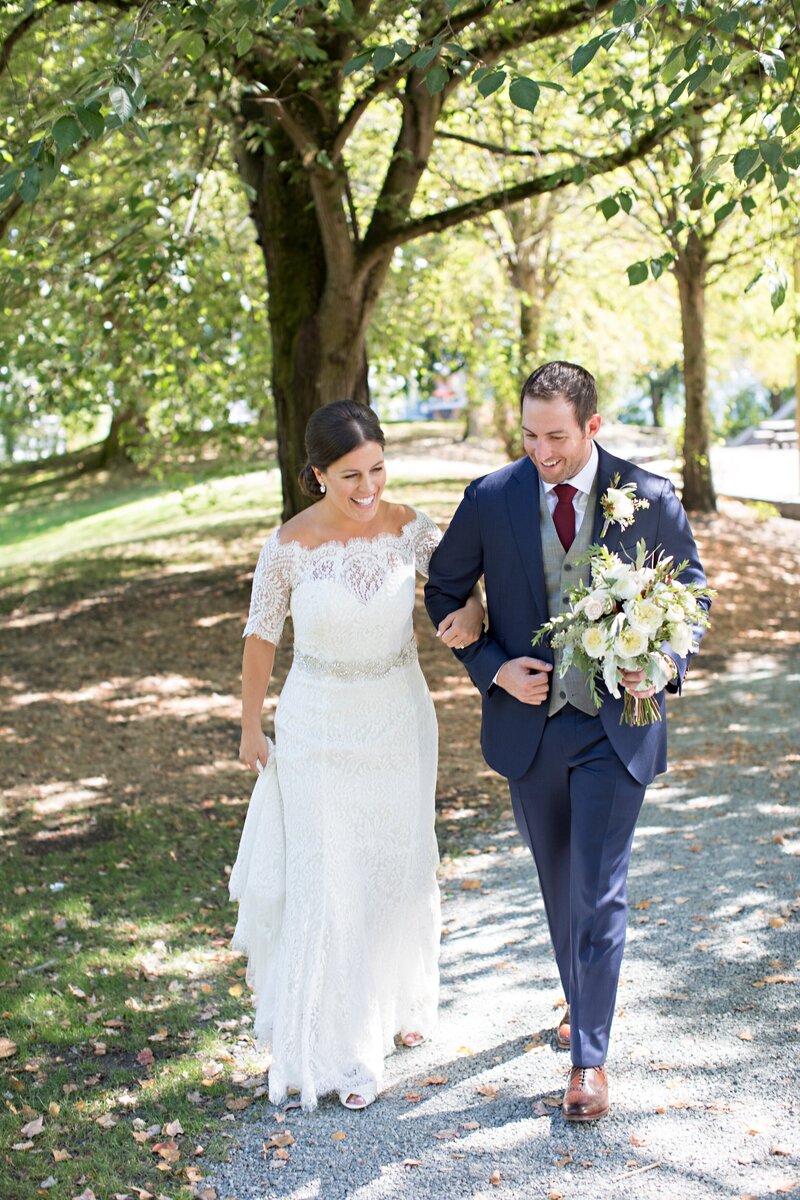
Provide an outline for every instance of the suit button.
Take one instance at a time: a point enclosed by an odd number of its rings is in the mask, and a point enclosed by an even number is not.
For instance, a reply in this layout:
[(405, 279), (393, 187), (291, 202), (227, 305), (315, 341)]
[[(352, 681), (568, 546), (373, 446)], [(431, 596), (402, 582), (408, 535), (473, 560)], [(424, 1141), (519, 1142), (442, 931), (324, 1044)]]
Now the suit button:
[(562, 691), (559, 692), (559, 698), (562, 699), (566, 699), (566, 692), (562, 690)]

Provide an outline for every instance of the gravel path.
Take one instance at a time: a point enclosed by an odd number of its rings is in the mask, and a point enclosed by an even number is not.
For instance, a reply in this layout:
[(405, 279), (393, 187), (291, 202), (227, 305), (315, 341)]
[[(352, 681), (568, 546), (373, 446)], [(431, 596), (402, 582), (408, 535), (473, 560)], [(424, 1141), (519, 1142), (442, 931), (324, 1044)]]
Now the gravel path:
[[(363, 1113), (348, 1113), (329, 1100), (314, 1114), (280, 1113), (260, 1100), (232, 1123), (229, 1157), (208, 1180), (221, 1200), (338, 1199), (539, 1197), (710, 1200), (719, 1197), (763, 1197), (800, 1192), (800, 1097), (796, 1087), (800, 1030), (798, 957), (800, 821), (796, 711), (800, 663), (797, 657), (757, 658), (740, 652), (728, 665), (724, 680), (711, 663), (698, 671), (684, 699), (671, 703), (672, 771), (650, 788), (637, 834), (630, 874), (631, 924), (609, 1060), (612, 1114), (593, 1126), (566, 1126), (557, 1106), (569, 1059), (551, 1044), (560, 998), (532, 866), (509, 823), (467, 855), (444, 866), (441, 1021), (436, 1039), (414, 1051), (400, 1050), (387, 1062), (386, 1089), (379, 1102)], [(294, 1139), (284, 1160), (262, 1150), (265, 1139), (289, 1131)]]

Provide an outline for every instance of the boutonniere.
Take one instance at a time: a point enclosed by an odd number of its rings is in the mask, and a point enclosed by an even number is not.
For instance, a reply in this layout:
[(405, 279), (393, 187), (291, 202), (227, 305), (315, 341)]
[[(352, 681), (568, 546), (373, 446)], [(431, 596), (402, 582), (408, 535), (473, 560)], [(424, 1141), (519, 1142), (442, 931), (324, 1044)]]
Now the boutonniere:
[(601, 499), (601, 506), (604, 518), (604, 523), (599, 536), (604, 538), (610, 524), (618, 524), (622, 531), (634, 523), (636, 510), (649, 508), (649, 500), (636, 498), (636, 484), (632, 482), (618, 487), (620, 476), (618, 472), (611, 480), (611, 485)]

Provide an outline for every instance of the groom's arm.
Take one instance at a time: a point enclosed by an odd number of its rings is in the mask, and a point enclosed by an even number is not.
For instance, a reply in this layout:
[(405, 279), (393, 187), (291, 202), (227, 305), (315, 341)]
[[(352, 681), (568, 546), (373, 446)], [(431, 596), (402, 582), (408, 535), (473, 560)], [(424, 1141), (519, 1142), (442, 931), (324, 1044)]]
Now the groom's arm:
[[(483, 546), (480, 527), (475, 482), (468, 487), (447, 531), (432, 556), (429, 569), (429, 577), (425, 587), (425, 604), (432, 621), (437, 628), (442, 620), (452, 612), (461, 607), (484, 572)], [(483, 694), (487, 694), (499, 669), (508, 659), (508, 654), (484, 632), (477, 641), (464, 650), (453, 650), (454, 654), (466, 667), (473, 682)]]
[[(681, 582), (685, 584), (693, 583), (706, 584), (706, 577), (686, 513), (670, 481), (665, 481), (659, 505), (656, 543), (658, 550), (671, 556), (676, 566), (685, 560), (687, 565), (680, 575)], [(680, 692), (691, 655), (682, 656), (666, 643), (663, 649), (675, 664), (677, 677), (667, 685), (667, 691)], [(693, 630), (693, 639), (698, 648), (705, 630), (703, 626), (694, 625)], [(710, 606), (710, 601), (701, 601), (701, 606), (707, 610)]]

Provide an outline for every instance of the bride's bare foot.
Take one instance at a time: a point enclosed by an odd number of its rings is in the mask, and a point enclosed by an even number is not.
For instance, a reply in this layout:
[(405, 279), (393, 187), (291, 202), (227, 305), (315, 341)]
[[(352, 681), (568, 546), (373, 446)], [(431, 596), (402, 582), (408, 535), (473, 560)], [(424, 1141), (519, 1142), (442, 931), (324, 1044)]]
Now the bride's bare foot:
[(418, 1046), (425, 1040), (423, 1035), (419, 1032), (413, 1031), (401, 1036), (401, 1042), (405, 1047), (412, 1048)]

